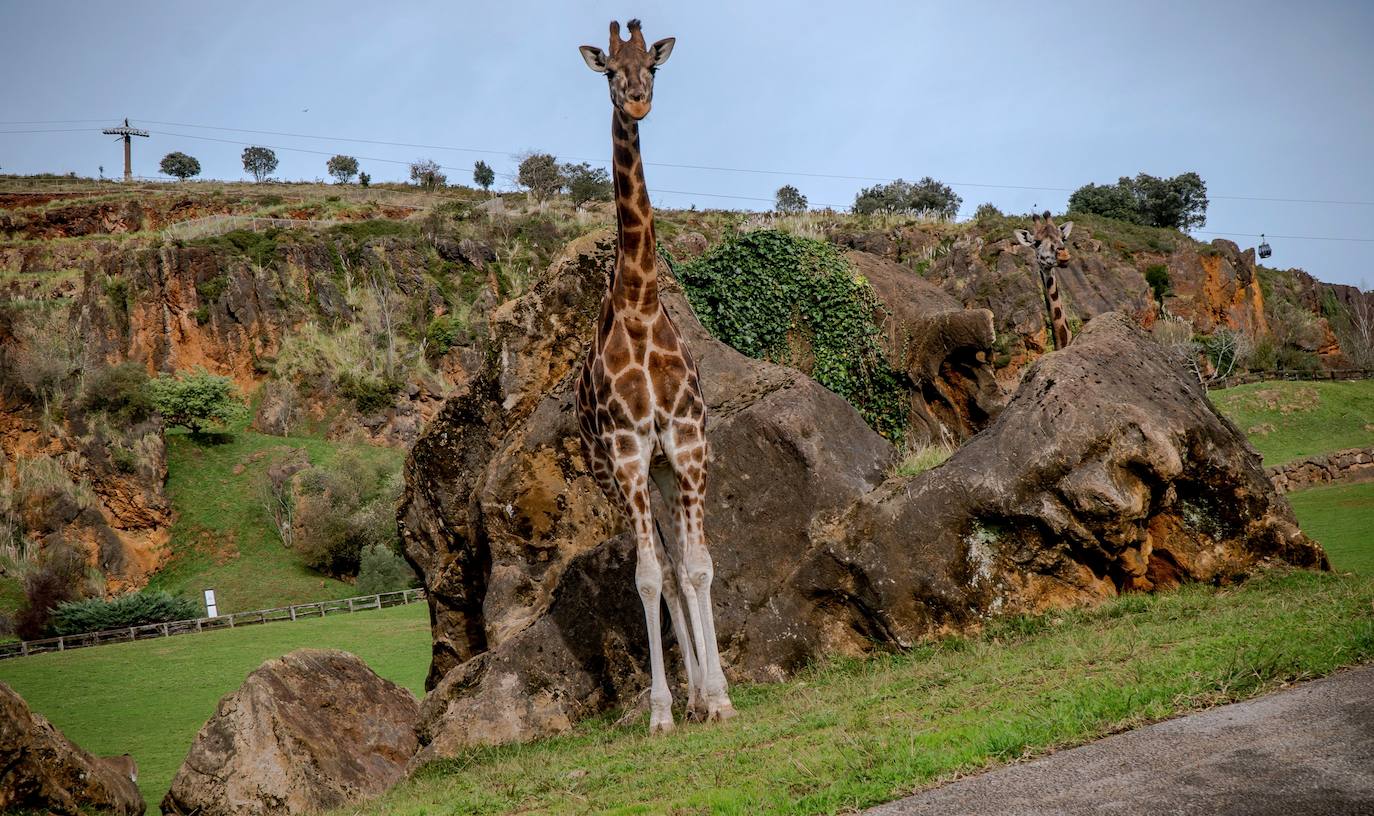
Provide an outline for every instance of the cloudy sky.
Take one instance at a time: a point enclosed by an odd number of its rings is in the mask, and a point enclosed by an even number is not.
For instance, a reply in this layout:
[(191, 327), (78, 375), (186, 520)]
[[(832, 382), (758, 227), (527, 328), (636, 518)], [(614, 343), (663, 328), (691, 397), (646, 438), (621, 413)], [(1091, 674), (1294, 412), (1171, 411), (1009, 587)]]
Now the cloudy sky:
[(952, 184), (964, 200), (963, 217), (985, 201), (1011, 212), (1063, 208), (1072, 188), (1142, 171), (1165, 176), (1193, 169), (1204, 177), (1212, 200), (1203, 240), (1222, 233), (1246, 247), (1268, 232), (1276, 266), (1301, 266), (1326, 280), (1374, 287), (1374, 161), (1374, 4), (1361, 2), (1007, 2), (600, 2), (258, 2), (0, 2), (4, 46), (0, 51), (0, 172), (121, 172), (121, 147), (97, 131), (125, 115), (154, 134), (135, 144), (134, 173), (154, 177), (161, 156), (176, 149), (199, 157), (207, 177), (241, 179), (240, 150), (249, 143), (276, 147), (283, 179), (325, 178), (324, 162), (337, 151), (356, 155), (375, 179), (402, 179), (408, 160), (432, 157), (463, 182), (478, 157), (509, 174), (517, 153), (537, 148), (567, 159), (603, 160), (609, 153), (609, 105), (604, 80), (586, 69), (575, 48), (583, 42), (605, 47), (609, 19), (641, 16), (649, 39), (677, 36), (673, 57), (659, 74), (654, 110), (641, 131), (654, 201), (666, 206), (765, 208), (779, 185), (793, 182), (817, 205), (850, 205), (857, 189), (883, 179), (930, 175)]

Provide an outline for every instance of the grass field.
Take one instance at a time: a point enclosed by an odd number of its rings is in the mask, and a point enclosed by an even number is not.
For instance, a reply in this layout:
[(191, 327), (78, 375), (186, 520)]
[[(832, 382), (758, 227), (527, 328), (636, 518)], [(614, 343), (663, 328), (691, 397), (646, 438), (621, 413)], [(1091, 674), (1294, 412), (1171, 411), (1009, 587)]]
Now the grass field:
[(1324, 545), (1334, 569), (1374, 577), (1374, 481), (1364, 483), (1324, 486), (1297, 492), (1288, 496), (1304, 532)]
[(178, 516), (172, 530), (172, 560), (152, 579), (149, 588), (199, 598), (204, 588), (215, 588), (221, 614), (356, 595), (351, 584), (324, 577), (308, 569), (277, 537), (265, 513), (261, 490), (269, 464), (294, 448), (304, 448), (313, 464), (329, 464), (343, 449), (352, 449), (371, 461), (384, 460), (399, 467), (404, 451), (357, 444), (332, 442), (316, 436), (275, 437), (241, 429), (221, 443), (199, 441), (182, 432), (167, 433), (168, 478), (166, 489)]
[(1374, 445), (1374, 379), (1346, 382), (1271, 382), (1257, 383), (1211, 392), (1210, 397), (1216, 406), (1245, 432), (1254, 446), (1262, 454), (1265, 466), (1272, 466), (1308, 456), (1348, 448)]
[(333, 616), (323, 619), (246, 627), (0, 661), (0, 678), (80, 746), (98, 755), (132, 753), (140, 767), (139, 785), (153, 813), (199, 729), (214, 712), (218, 698), (240, 686), (245, 676), (264, 661), (301, 647), (338, 648), (358, 654), (379, 674), (421, 695), (431, 649), (426, 605), (413, 604), (377, 611)]

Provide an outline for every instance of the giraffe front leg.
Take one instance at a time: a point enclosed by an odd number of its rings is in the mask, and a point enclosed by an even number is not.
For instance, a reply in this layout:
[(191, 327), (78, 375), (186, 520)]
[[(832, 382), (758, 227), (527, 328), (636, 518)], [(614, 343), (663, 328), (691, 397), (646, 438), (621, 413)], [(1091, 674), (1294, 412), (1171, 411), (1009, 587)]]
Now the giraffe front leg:
[(650, 734), (667, 733), (673, 729), (671, 692), (667, 682), (664, 662), (660, 614), (663, 586), (663, 571), (658, 557), (648, 490), (648, 458), (639, 454), (638, 442), (630, 434), (621, 432), (616, 440), (616, 459), (615, 479), (620, 491), (636, 542), (636, 587), (643, 605), (649, 644), (651, 681), (650, 692)]

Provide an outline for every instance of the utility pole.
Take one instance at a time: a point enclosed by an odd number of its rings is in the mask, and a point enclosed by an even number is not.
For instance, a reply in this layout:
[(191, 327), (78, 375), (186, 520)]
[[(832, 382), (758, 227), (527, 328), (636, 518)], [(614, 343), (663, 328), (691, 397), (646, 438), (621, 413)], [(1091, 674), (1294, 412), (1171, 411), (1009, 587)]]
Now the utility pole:
[(108, 135), (115, 135), (122, 138), (124, 145), (124, 179), (126, 183), (132, 180), (131, 163), (131, 142), (133, 136), (149, 137), (149, 133), (145, 130), (134, 128), (129, 125), (129, 120), (125, 118), (123, 126), (105, 129), (101, 133)]

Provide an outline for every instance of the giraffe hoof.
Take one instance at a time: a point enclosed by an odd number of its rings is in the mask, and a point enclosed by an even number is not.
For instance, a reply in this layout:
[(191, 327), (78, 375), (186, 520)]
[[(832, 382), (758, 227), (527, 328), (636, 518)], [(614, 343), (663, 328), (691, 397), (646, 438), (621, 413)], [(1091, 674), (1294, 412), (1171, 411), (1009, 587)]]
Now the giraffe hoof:
[(670, 734), (676, 728), (673, 721), (670, 716), (665, 719), (651, 719), (649, 730), (651, 736)]
[(709, 713), (706, 705), (699, 701), (692, 701), (687, 706), (685, 711), (684, 720), (691, 722), (706, 722), (709, 716)]
[(719, 704), (711, 708), (707, 717), (708, 721), (713, 722), (719, 722), (731, 719), (735, 717), (737, 713), (732, 704), (728, 700), (722, 704)]

